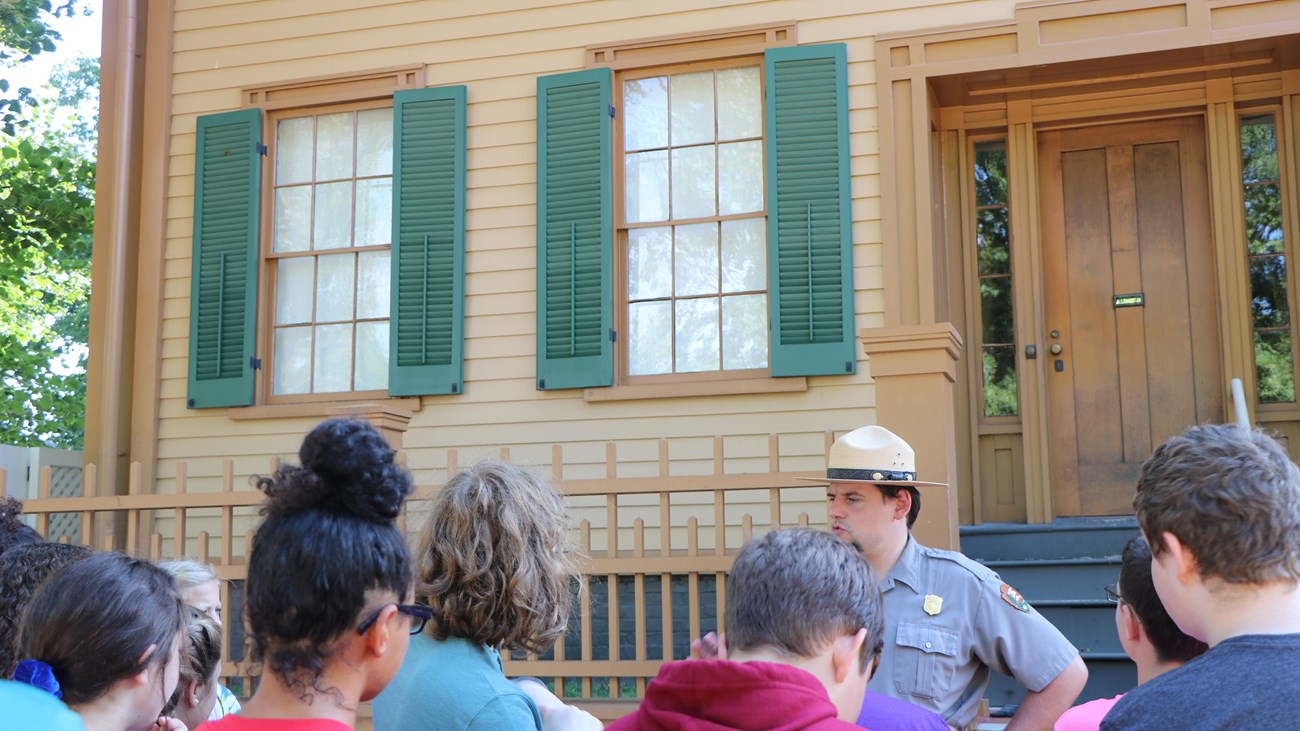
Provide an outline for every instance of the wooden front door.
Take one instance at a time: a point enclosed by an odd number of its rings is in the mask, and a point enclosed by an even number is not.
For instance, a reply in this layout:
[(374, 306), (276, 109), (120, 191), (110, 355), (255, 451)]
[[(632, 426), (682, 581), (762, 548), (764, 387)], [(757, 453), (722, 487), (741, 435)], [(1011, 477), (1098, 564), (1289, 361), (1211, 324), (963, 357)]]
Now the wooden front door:
[(1040, 357), (1046, 359), (1050, 458), (1056, 516), (1132, 514), (1131, 500), (1140, 465), (1163, 440), (1195, 423), (1222, 420), (1225, 387), (1220, 364), (1214, 265), (1211, 245), (1204, 128), (1199, 117), (1045, 132), (1038, 137), (1046, 331), (1039, 336)]

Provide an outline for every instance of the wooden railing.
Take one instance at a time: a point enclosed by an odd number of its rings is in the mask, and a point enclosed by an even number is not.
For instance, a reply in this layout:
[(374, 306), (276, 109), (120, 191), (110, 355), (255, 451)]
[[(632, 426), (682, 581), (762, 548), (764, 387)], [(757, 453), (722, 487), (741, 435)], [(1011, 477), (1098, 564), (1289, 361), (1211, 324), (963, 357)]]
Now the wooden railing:
[[(509, 657), (506, 673), (554, 680), (554, 691), (609, 719), (632, 709), (663, 661), (684, 658), (691, 639), (723, 626), (726, 575), (736, 551), (751, 535), (776, 525), (819, 524), (825, 520), (824, 489), (798, 478), (818, 475), (818, 471), (781, 471), (780, 439), (767, 438), (766, 471), (727, 472), (726, 439), (713, 438), (712, 465), (702, 474), (675, 474), (669, 440), (659, 441), (657, 470), (638, 464), (642, 477), (620, 476), (619, 444), (606, 444), (603, 476), (567, 480), (563, 446), (553, 445), (550, 465), (534, 465), (540, 472), (549, 469), (570, 506), (574, 547), (583, 554), (580, 594), (567, 635), (547, 654)], [(50, 498), (50, 474), (41, 474), (39, 498), (26, 502), (25, 511), (46, 536), (55, 514), (79, 515), (80, 536), (95, 536), (95, 548), (125, 547), (128, 551), (156, 559), (188, 554), (213, 565), (224, 579), (223, 600), (229, 618), (242, 616), (247, 549), (263, 494), (250, 487), (237, 489), (233, 460), (223, 460), (219, 489), (192, 490), (185, 463), (176, 463), (173, 493), (145, 492), (137, 469), (132, 468), (126, 496), (95, 496), (96, 469), (89, 465), (84, 472), (84, 497)], [(252, 691), (243, 652), (243, 629), (230, 622), (223, 676), (236, 693)], [(410, 537), (416, 532), (440, 483), (419, 485), (400, 522)], [(457, 450), (447, 450), (444, 475), (456, 472)], [(498, 457), (510, 461), (510, 450), (501, 448)], [(756, 464), (751, 454), (745, 465)]]

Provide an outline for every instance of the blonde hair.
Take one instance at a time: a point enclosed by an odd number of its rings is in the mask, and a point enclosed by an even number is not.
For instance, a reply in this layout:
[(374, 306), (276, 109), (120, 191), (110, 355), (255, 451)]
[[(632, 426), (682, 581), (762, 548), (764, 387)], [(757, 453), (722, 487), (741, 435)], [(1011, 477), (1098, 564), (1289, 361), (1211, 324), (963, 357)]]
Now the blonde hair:
[(454, 476), (436, 496), (419, 544), (416, 597), (434, 608), (428, 631), (439, 641), (458, 636), (495, 647), (541, 653), (566, 632), (573, 595), (571, 583), (576, 576), (576, 565), (566, 548), (568, 517), (563, 498), (546, 480), (527, 470), (502, 462), (484, 461)]
[(193, 607), (186, 608), (188, 622), (180, 651), (179, 680), (172, 696), (163, 710), (163, 715), (170, 715), (179, 704), (189, 686), (197, 680), (205, 687), (213, 681), (216, 671), (221, 666), (222, 652), (221, 628), (204, 613)]
[(172, 575), (176, 582), (179, 591), (184, 592), (212, 581), (220, 580), (212, 566), (187, 557), (183, 557), (169, 561), (161, 562), (157, 565)]

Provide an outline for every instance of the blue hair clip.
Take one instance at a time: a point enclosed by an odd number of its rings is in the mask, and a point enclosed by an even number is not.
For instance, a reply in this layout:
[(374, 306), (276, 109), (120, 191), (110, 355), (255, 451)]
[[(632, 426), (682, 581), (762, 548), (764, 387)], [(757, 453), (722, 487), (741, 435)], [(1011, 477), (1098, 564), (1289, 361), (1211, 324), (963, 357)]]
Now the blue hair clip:
[(42, 690), (62, 700), (63, 695), (52, 668), (47, 664), (39, 660), (27, 659), (18, 663), (15, 669), (13, 679), (18, 682), (24, 683)]

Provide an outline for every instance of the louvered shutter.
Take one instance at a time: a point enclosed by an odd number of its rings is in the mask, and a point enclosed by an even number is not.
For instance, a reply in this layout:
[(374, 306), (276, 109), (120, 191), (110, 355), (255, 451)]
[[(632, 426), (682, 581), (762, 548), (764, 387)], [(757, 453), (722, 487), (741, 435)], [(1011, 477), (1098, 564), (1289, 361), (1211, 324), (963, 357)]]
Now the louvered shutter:
[(612, 385), (613, 371), (611, 264), (612, 258), (612, 199), (610, 161), (611, 136), (610, 71), (604, 68), (538, 78), (537, 288), (538, 296), (537, 389), (555, 389)]
[(766, 52), (766, 65), (769, 270), (771, 321), (771, 371), (773, 376), (798, 376), (853, 373), (855, 369), (855, 339), (853, 328), (852, 256), (846, 67), (846, 47), (843, 43), (773, 49)]
[(254, 355), (261, 157), (259, 153), (262, 121), (260, 109), (250, 109), (201, 117), (197, 120), (188, 394), (188, 408), (247, 406), (253, 402), (254, 372), (252, 361)]
[(463, 389), (463, 333), (466, 137), (466, 90), (464, 86), (397, 91), (394, 97), (394, 154), (389, 393), (396, 396), (461, 393)]

